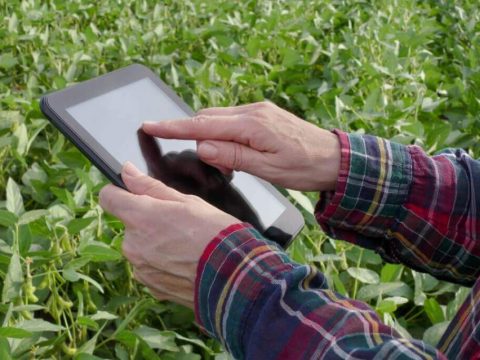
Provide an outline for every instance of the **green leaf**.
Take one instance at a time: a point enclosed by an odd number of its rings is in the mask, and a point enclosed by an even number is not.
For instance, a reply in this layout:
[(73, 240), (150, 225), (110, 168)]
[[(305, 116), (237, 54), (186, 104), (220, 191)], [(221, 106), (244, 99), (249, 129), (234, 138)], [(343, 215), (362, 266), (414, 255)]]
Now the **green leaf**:
[(13, 309), (13, 311), (22, 312), (20, 311), (25, 311), (32, 312), (40, 310), (44, 310), (47, 308), (44, 306), (32, 304), (27, 304), (29, 305), (23, 305), (15, 306)]
[(10, 360), (12, 359), (11, 355), (11, 351), (9, 341), (5, 338), (0, 337), (0, 359), (5, 360)]
[(24, 212), (24, 208), (22, 196), (19, 188), (16, 182), (10, 177), (7, 182), (6, 193), (6, 206), (7, 210), (14, 214), (19, 215)]
[(3, 286), (2, 297), (2, 302), (5, 303), (11, 301), (20, 296), (21, 287), (23, 283), (23, 274), (22, 267), (20, 262), (20, 258), (17, 252), (14, 252), (10, 260), (7, 272)]
[(0, 239), (0, 253), (2, 253), (12, 255), (13, 253), (11, 246), (8, 244), (2, 239)]
[(9, 70), (13, 68), (17, 63), (18, 62), (16, 57), (11, 53), (5, 53), (0, 55), (0, 68), (4, 69), (5, 70)]
[(12, 327), (1, 327), (0, 330), (0, 336), (12, 338), (24, 338), (28, 337), (32, 335), (32, 333), (23, 329)]
[(122, 259), (122, 255), (117, 251), (111, 248), (101, 245), (97, 245), (91, 244), (84, 247), (80, 252), (82, 256), (90, 257), (92, 261), (99, 262), (112, 261), (116, 261)]
[[(97, 342), (97, 340), (99, 336), (102, 332), (105, 327), (105, 323), (95, 334), (94, 336), (93, 336), (78, 349), (79, 355), (80, 356), (94, 356), (92, 355), (95, 350)], [(82, 357), (85, 359), (90, 359), (92, 358), (86, 357)], [(77, 357), (74, 358), (77, 359)]]
[(343, 282), (341, 281), (340, 277), (336, 274), (334, 275), (333, 276), (333, 280), (335, 288), (335, 290), (339, 293), (344, 296), (348, 296), (348, 293)]
[(298, 51), (296, 49), (290, 48), (285, 48), (283, 54), (283, 58), (282, 65), (288, 68), (294, 67), (294, 66), (299, 64), (302, 62), (302, 58)]
[(89, 226), (96, 218), (94, 217), (87, 217), (89, 218), (84, 218), (74, 219), (70, 221), (67, 227), (69, 233), (72, 235), (78, 234), (79, 232)]
[(435, 298), (429, 298), (425, 300), (424, 304), (424, 308), (427, 315), (433, 324), (441, 323), (441, 322), (445, 321), (445, 316), (443, 311), (440, 305)]
[(25, 320), (18, 323), (16, 325), (18, 328), (26, 330), (32, 332), (44, 332), (42, 331), (51, 332), (57, 332), (65, 329), (63, 326), (57, 325), (46, 321), (41, 319), (36, 319), (32, 320)]
[(24, 123), (22, 123), (15, 129), (14, 133), (13, 133), (16, 139), (16, 149), (19, 155), (21, 156), (25, 155), (27, 148), (28, 142), (28, 138), (27, 129)]
[(79, 316), (77, 319), (77, 324), (81, 326), (85, 326), (89, 328), (94, 330), (98, 330), (99, 328), (99, 326), (97, 322), (88, 317), (84, 316)]
[(311, 258), (310, 257), (310, 261), (319, 262), (323, 263), (329, 261), (342, 261), (343, 259), (342, 257), (336, 254), (323, 254), (315, 256)]
[(77, 270), (81, 268), (87, 264), (91, 261), (91, 258), (89, 257), (82, 257), (74, 259), (65, 265), (64, 270), (64, 271), (71, 270)]
[[(73, 358), (76, 360), (105, 360), (105, 358), (101, 358), (91, 354), (84, 352), (82, 352), (78, 354)], [(90, 339), (89, 342), (91, 341)]]
[(439, 105), (446, 101), (446, 99), (434, 100), (431, 98), (427, 97), (423, 99), (421, 107), (422, 111), (427, 112), (431, 112), (435, 110)]
[(377, 312), (386, 313), (392, 313), (397, 309), (397, 305), (393, 301), (385, 299), (381, 301), (380, 302), (375, 308)]
[(17, 216), (13, 213), (9, 211), (4, 210), (0, 210), (0, 225), (6, 227), (8, 227), (14, 225), (17, 221)]
[(314, 212), (314, 208), (309, 198), (299, 191), (287, 189), (288, 194), (301, 206), (308, 212), (311, 214), (315, 213)]
[(128, 347), (136, 352), (140, 349), (141, 357), (147, 359), (151, 360), (155, 360), (160, 359), (156, 353), (149, 346), (145, 341), (136, 334), (130, 331), (124, 330), (115, 335), (115, 339)]
[[(175, 337), (178, 339), (189, 343), (194, 344), (200, 347), (208, 353), (208, 354), (213, 355), (214, 353), (203, 341), (199, 339), (195, 339), (189, 338), (175, 332)], [(164, 334), (167, 332), (165, 331), (162, 333)]]
[(98, 311), (98, 312), (90, 317), (93, 320), (113, 320), (118, 318), (118, 316), (105, 311)]
[(175, 342), (176, 333), (169, 331), (160, 331), (147, 326), (141, 326), (133, 332), (141, 338), (153, 349), (165, 350), (172, 351), (177, 351), (179, 350)]
[(380, 280), (382, 283), (394, 281), (398, 280), (402, 272), (403, 268), (403, 266), (399, 264), (394, 264), (386, 263), (382, 268), (381, 273)]
[(50, 213), (46, 210), (32, 210), (27, 212), (26, 212), (21, 215), (19, 220), (18, 223), (20, 225), (28, 224), (41, 218), (45, 216)]
[(134, 306), (120, 324), (119, 324), (112, 337), (115, 338), (117, 334), (118, 334), (124, 330), (130, 322), (134, 319), (136, 315), (151, 306), (153, 302), (153, 299), (142, 299)]
[(414, 286), (415, 284), (414, 291), (414, 301), (415, 305), (419, 305), (419, 306), (423, 305), (426, 298), (426, 296), (423, 290), (422, 278), (421, 274), (413, 270), (411, 270), (414, 280)]
[(87, 193), (87, 186), (84, 184), (82, 184), (82, 185), (79, 189), (75, 191), (73, 196), (74, 202), (77, 207), (83, 206), (84, 203), (86, 199)]
[(404, 285), (403, 282), (392, 282), (388, 283), (385, 283), (366, 285), (361, 288), (358, 292), (357, 297), (360, 299), (367, 301), (378, 297), (384, 294), (395, 290), (400, 288)]
[(400, 305), (408, 303), (409, 300), (407, 298), (398, 296), (391, 296), (393, 297), (388, 297), (383, 300), (387, 300), (391, 301), (397, 305)]
[(447, 329), (449, 325), (450, 321), (446, 321), (444, 322), (438, 323), (432, 326), (426, 330), (423, 336), (423, 341), (435, 347), (437, 346), (439, 341)]
[(363, 283), (371, 284), (375, 284), (379, 283), (380, 277), (379, 279), (379, 275), (375, 272), (371, 270), (363, 268), (351, 267), (347, 269), (347, 271), (353, 278), (358, 280), (362, 282)]
[(84, 274), (79, 273), (75, 271), (71, 268), (66, 268), (68, 269), (64, 269), (63, 274), (65, 280), (72, 282), (76, 282), (81, 279), (86, 281), (94, 286), (98, 289), (100, 293), (104, 293), (103, 287), (95, 280), (89, 276)]

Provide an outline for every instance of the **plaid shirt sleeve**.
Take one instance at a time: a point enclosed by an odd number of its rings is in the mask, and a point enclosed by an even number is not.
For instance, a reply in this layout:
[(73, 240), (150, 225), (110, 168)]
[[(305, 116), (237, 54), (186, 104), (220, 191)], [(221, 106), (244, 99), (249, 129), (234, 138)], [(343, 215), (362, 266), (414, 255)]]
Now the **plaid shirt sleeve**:
[(437, 156), (429, 157), (418, 146), (405, 146), (372, 136), (349, 134), (337, 131), (342, 149), (341, 168), (335, 192), (322, 193), (316, 211), (317, 219), (326, 233), (335, 238), (346, 240), (377, 251), (389, 262), (401, 262), (416, 270), (429, 273), (438, 278), (471, 286), (480, 275), (480, 242), (478, 238), (480, 231), (480, 162), (473, 159), (462, 150), (447, 150)]
[(424, 342), (404, 339), (393, 329), (382, 323), (376, 313), (366, 303), (348, 299), (328, 289), (326, 278), (312, 267), (295, 263), (274, 243), (267, 240), (248, 224), (236, 224), (222, 231), (206, 248), (200, 260), (197, 273), (195, 297), (195, 311), (197, 323), (209, 334), (221, 341), (224, 347), (237, 359), (326, 359), (367, 358), (430, 359), (445, 359), (444, 355)]
[[(312, 267), (295, 263), (275, 244), (265, 239), (249, 224), (236, 224), (222, 231), (206, 248), (198, 265), (195, 294), (195, 313), (198, 324), (208, 333), (219, 340), (236, 359), (302, 359), (387, 358), (414, 359), (475, 358), (480, 352), (480, 313), (478, 303), (480, 296), (480, 281), (476, 284), (447, 330), (436, 349), (422, 342), (403, 338), (393, 329), (382, 323), (375, 312), (365, 303), (345, 298), (328, 289), (326, 279)], [(407, 147), (369, 136), (361, 136), (337, 132), (342, 144), (342, 164), (336, 191), (322, 194), (317, 210), (317, 218), (323, 229), (331, 235), (376, 250), (387, 260), (401, 262), (439, 277), (470, 285), (478, 275), (476, 233), (479, 229), (476, 206), (480, 201), (472, 179), (479, 179), (480, 165), (461, 151), (449, 151), (430, 159), (418, 147)]]

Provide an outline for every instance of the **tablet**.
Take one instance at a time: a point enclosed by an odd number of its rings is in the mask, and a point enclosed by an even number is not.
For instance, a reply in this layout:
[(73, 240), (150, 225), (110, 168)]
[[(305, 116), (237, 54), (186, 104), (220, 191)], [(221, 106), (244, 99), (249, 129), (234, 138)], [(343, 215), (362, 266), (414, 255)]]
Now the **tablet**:
[(286, 247), (303, 226), (304, 222), (301, 213), (272, 185), (258, 178), (243, 172), (235, 172), (231, 178), (226, 177), (216, 169), (200, 161), (196, 154), (196, 141), (153, 138), (142, 131), (141, 126), (144, 121), (157, 121), (187, 118), (195, 114), (177, 95), (150, 70), (142, 65), (135, 64), (42, 97), (40, 105), (42, 111), (53, 124), (86, 155), (89, 159), (113, 184), (125, 188), (120, 175), (122, 166), (126, 161), (130, 161), (144, 172), (185, 193), (198, 195), (210, 203), (243, 221), (250, 223), (268, 238)]

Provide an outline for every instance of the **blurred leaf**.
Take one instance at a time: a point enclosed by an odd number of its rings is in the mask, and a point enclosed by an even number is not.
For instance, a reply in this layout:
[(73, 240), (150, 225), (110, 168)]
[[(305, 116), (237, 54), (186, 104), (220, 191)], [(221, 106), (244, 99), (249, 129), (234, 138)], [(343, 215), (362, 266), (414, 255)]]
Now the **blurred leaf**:
[(43, 217), (48, 214), (48, 210), (33, 210), (25, 212), (21, 215), (18, 224), (21, 225), (29, 224), (29, 223), (37, 220)]
[(84, 247), (80, 252), (81, 256), (88, 257), (93, 261), (101, 262), (108, 261), (116, 261), (122, 259), (122, 255), (117, 251), (111, 248), (105, 246), (99, 245), (95, 245), (91, 244)]
[(446, 321), (444, 322), (438, 323), (432, 326), (426, 330), (423, 336), (423, 341), (432, 346), (436, 347), (439, 341), (445, 332), (450, 322)]
[(380, 281), (379, 275), (375, 272), (371, 270), (363, 268), (351, 267), (347, 269), (347, 271), (353, 278), (358, 280), (363, 283), (372, 284), (376, 284)]
[(105, 358), (101, 358), (88, 353), (82, 352), (81, 352), (73, 358), (76, 360), (105, 360)]
[(102, 286), (95, 280), (89, 276), (75, 271), (71, 268), (66, 268), (68, 269), (64, 269), (63, 274), (65, 279), (72, 282), (75, 282), (81, 279), (84, 280), (89, 283), (96, 287), (100, 293), (104, 293), (104, 290)]
[(383, 299), (375, 308), (378, 312), (390, 313), (394, 312), (397, 308), (397, 307), (396, 303), (390, 300)]
[(21, 287), (23, 283), (23, 272), (18, 253), (14, 252), (10, 259), (10, 261), (5, 279), (3, 286), (2, 295), (2, 302), (5, 303), (13, 300), (20, 296)]
[(90, 225), (97, 218), (93, 217), (90, 217), (86, 218), (74, 219), (70, 221), (67, 227), (68, 228), (68, 232), (72, 235), (78, 234), (79, 232)]
[(7, 182), (6, 193), (6, 206), (7, 210), (17, 215), (24, 213), (24, 208), (22, 196), (19, 188), (15, 181), (10, 177)]
[(118, 318), (119, 317), (115, 315), (105, 311), (98, 311), (98, 312), (90, 317), (93, 320), (113, 320)]
[(25, 153), (27, 149), (28, 141), (27, 129), (24, 123), (23, 123), (19, 125), (18, 126), (13, 133), (16, 139), (16, 149), (19, 155), (23, 156)]
[(357, 296), (358, 298), (366, 301), (372, 299), (376, 298), (400, 288), (404, 285), (402, 282), (387, 282), (389, 283), (384, 283), (368, 285), (363, 286), (358, 292)]
[(5, 360), (10, 360), (12, 359), (10, 345), (7, 339), (3, 337), (0, 337), (0, 359)]
[(0, 336), (12, 338), (24, 338), (28, 337), (32, 335), (32, 333), (23, 329), (21, 329), (13, 327), (1, 327), (0, 330)]
[(403, 266), (399, 264), (393, 264), (387, 263), (382, 267), (380, 279), (381, 282), (389, 282), (397, 280), (401, 273), (403, 269)]
[(24, 330), (32, 332), (41, 332), (45, 331), (50, 332), (57, 332), (65, 329), (64, 328), (64, 327), (59, 325), (53, 324), (44, 320), (40, 319), (35, 319), (33, 320), (23, 320), (16, 324), (17, 327)]
[(77, 324), (79, 325), (88, 327), (90, 329), (94, 330), (98, 330), (99, 328), (99, 326), (97, 322), (90, 318), (83, 316), (79, 316), (77, 319)]
[(17, 63), (17, 58), (11, 53), (2, 53), (4, 54), (0, 54), (0, 68), (2, 68), (5, 70), (9, 70), (13, 68)]
[(444, 313), (441, 307), (435, 298), (429, 298), (425, 300), (424, 304), (424, 308), (427, 315), (433, 324), (436, 324), (445, 321), (445, 318)]
[(14, 225), (17, 221), (17, 216), (13, 213), (9, 211), (4, 210), (0, 210), (0, 225), (7, 227)]
[(426, 296), (423, 291), (422, 277), (421, 274), (413, 270), (412, 269), (412, 273), (414, 280), (415, 287), (414, 290), (414, 303), (417, 305), (423, 305), (426, 298)]
[(314, 208), (309, 198), (300, 192), (295, 190), (292, 190), (288, 189), (287, 191), (290, 196), (309, 213), (312, 214), (314, 213)]
[(178, 351), (178, 347), (175, 343), (175, 332), (164, 332), (145, 326), (141, 326), (133, 332), (141, 337), (152, 349), (156, 349), (172, 351)]

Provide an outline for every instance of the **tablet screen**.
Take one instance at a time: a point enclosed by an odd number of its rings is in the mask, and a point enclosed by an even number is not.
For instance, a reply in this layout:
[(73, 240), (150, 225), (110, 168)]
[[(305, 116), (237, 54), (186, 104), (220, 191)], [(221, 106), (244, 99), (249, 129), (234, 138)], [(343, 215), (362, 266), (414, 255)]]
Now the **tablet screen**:
[[(227, 207), (226, 211), (235, 215), (235, 211), (229, 211), (228, 206), (235, 207), (244, 201), (251, 210), (256, 209), (255, 215), (264, 229), (270, 227), (287, 208), (254, 177), (241, 172), (236, 172), (228, 187), (224, 186), (226, 181), (224, 177), (198, 160), (195, 153), (196, 145), (195, 141), (154, 139), (139, 130), (143, 121), (157, 121), (187, 118), (189, 116), (149, 78), (144, 78), (127, 85), (67, 108), (66, 111), (78, 122), (120, 163), (131, 161), (141, 170), (184, 192), (194, 193), (209, 198), (214, 205), (221, 204)], [(223, 204), (230, 199), (238, 199), (237, 203), (228, 205)], [(245, 218), (250, 219), (252, 213)]]

